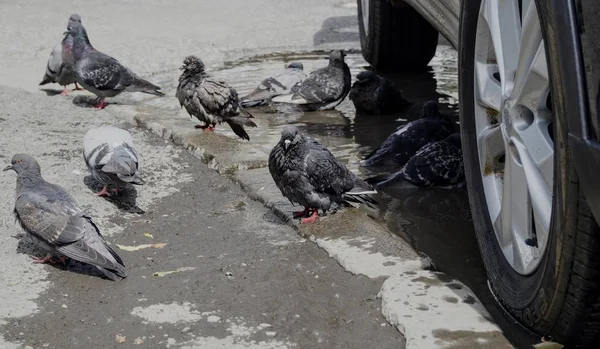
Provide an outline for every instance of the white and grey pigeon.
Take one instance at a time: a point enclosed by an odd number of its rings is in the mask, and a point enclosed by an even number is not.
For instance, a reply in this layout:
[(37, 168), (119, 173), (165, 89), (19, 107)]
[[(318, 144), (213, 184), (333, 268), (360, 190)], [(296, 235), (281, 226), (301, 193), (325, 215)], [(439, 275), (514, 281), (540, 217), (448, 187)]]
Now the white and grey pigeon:
[(128, 131), (112, 126), (102, 126), (88, 131), (84, 137), (83, 144), (83, 153), (85, 162), (95, 180), (104, 185), (103, 189), (96, 194), (100, 196), (108, 196), (108, 185), (115, 185), (115, 191), (129, 183), (137, 185), (142, 185), (146, 182), (139, 176), (138, 169), (138, 155), (135, 149), (131, 135)]
[(443, 140), (430, 143), (424, 146), (413, 156), (409, 160), (401, 170), (391, 175), (379, 176), (367, 179), (367, 182), (374, 184), (378, 187), (384, 187), (402, 180), (405, 180), (419, 187), (439, 187), (450, 188), (455, 187), (463, 183), (465, 179), (460, 134), (454, 133)]
[(403, 165), (423, 146), (431, 142), (442, 140), (455, 132), (454, 124), (448, 116), (440, 113), (437, 101), (428, 101), (423, 105), (421, 118), (410, 122), (403, 126), (393, 133), (378, 147), (374, 150), (361, 161), (360, 165), (365, 167), (382, 166), (395, 164), (398, 165)]
[(342, 203), (353, 205), (362, 203), (376, 209), (378, 204), (371, 195), (376, 194), (375, 190), (340, 163), (328, 149), (320, 144), (316, 140), (307, 138), (294, 126), (285, 126), (281, 132), (281, 139), (270, 152), (268, 164), (270, 172), (275, 183), (283, 195), (293, 204), (298, 204), (304, 207), (304, 211), (294, 212), (294, 217), (306, 217), (301, 220), (302, 224), (314, 222), (318, 219), (318, 209), (327, 212), (332, 206), (336, 208)]
[(34, 263), (57, 263), (52, 258), (55, 253), (63, 256), (59, 259), (64, 263), (69, 258), (94, 266), (110, 279), (116, 281), (126, 277), (127, 273), (123, 261), (112, 248), (108, 245), (90, 216), (83, 212), (74, 199), (60, 186), (47, 182), (42, 178), (40, 165), (32, 156), (25, 154), (16, 154), (11, 161), (11, 165), (7, 166), (4, 171), (13, 170), (17, 173), (16, 190), (16, 198), (14, 210), (15, 217), (25, 231), (31, 236), (33, 241), (48, 252), (44, 258), (35, 259)]
[(388, 114), (396, 112), (405, 108), (411, 105), (403, 96), (399, 89), (395, 85), (385, 78), (379, 76), (373, 72), (369, 71), (363, 71), (356, 76), (356, 80), (353, 84), (349, 93), (349, 99), (352, 100), (356, 110), (358, 111), (376, 114)]
[(73, 69), (77, 82), (84, 88), (98, 96), (96, 109), (103, 109), (108, 103), (105, 102), (105, 98), (116, 96), (123, 92), (140, 92), (160, 96), (164, 96), (159, 87), (139, 77), (131, 70), (123, 65), (114, 58), (103, 53), (97, 50), (91, 45), (84, 27), (82, 24), (75, 23), (68, 28), (65, 40), (73, 40)]
[(200, 58), (192, 55), (185, 58), (181, 67), (182, 73), (179, 78), (179, 83), (176, 92), (176, 98), (180, 101), (180, 106), (185, 108), (189, 115), (195, 117), (205, 124), (194, 126), (212, 132), (216, 124), (227, 123), (236, 135), (245, 140), (251, 140), (243, 126), (256, 127), (255, 123), (250, 119), (254, 117), (242, 107), (237, 91), (225, 82), (211, 77), (207, 74), (204, 64)]
[[(64, 87), (61, 95), (67, 95), (69, 91), (66, 86), (72, 83), (76, 85), (74, 90), (82, 90), (77, 84), (77, 82), (73, 72), (72, 60), (68, 61), (62, 58), (66, 55), (72, 56), (71, 52), (73, 44), (72, 37), (68, 40), (64, 40), (54, 46), (48, 60), (45, 74), (39, 85), (45, 85), (49, 83), (57, 83)], [(81, 24), (81, 17), (77, 14), (72, 14), (69, 19), (67, 28), (76, 23)]]
[(306, 111), (325, 110), (332, 109), (343, 101), (350, 91), (351, 85), (351, 75), (349, 67), (344, 61), (345, 54), (340, 50), (331, 52), (329, 59), (329, 63), (327, 67), (321, 68), (311, 72), (307, 78), (303, 80), (294, 92), (271, 98), (274, 103), (284, 103), (297, 105)]
[(272, 98), (291, 91), (295, 86), (299, 87), (300, 83), (306, 78), (302, 63), (296, 62), (292, 62), (286, 66), (283, 72), (273, 77), (266, 78), (249, 94), (241, 99), (241, 103), (243, 107), (254, 107), (266, 105), (271, 102)]

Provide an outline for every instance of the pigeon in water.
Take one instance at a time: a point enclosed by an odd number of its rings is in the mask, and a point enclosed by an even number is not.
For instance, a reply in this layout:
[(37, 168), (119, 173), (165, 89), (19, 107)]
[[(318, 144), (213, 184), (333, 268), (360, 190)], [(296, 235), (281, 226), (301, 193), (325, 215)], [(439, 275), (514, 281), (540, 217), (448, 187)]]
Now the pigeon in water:
[(292, 88), (299, 85), (306, 77), (302, 64), (298, 62), (291, 62), (282, 73), (274, 77), (270, 77), (262, 81), (254, 91), (242, 98), (241, 102), (243, 107), (253, 107), (265, 105), (269, 103), (273, 97), (292, 91)]
[(182, 71), (176, 93), (176, 96), (180, 102), (180, 106), (185, 108), (189, 115), (195, 117), (204, 123), (204, 125), (196, 125), (196, 128), (213, 131), (216, 124), (226, 122), (231, 128), (236, 135), (245, 140), (250, 140), (249, 136), (243, 126), (256, 127), (256, 124), (250, 119), (254, 117), (248, 112), (242, 108), (237, 92), (225, 82), (211, 78), (205, 71), (205, 67), (201, 59), (195, 56), (189, 56), (184, 59), (181, 69)]
[[(66, 60), (63, 58), (65, 54), (72, 57), (71, 52), (73, 44), (72, 36), (69, 40), (56, 44), (53, 48), (47, 64), (45, 75), (39, 85), (45, 85), (49, 83), (57, 83), (64, 87), (64, 89), (60, 95), (67, 95), (68, 93), (67, 85), (72, 83), (76, 85), (74, 90), (82, 90), (77, 84), (77, 82), (73, 72), (72, 60)], [(76, 23), (81, 24), (81, 18), (77, 13), (70, 16), (67, 28), (75, 24)]]
[(357, 75), (356, 79), (349, 93), (349, 98), (353, 103), (357, 111), (361, 111), (376, 114), (388, 114), (396, 112), (411, 105), (403, 96), (398, 88), (388, 80), (370, 71), (363, 71)]
[(403, 168), (395, 174), (370, 178), (366, 181), (379, 187), (382, 187), (401, 180), (405, 180), (419, 187), (442, 187), (451, 188), (463, 183), (465, 179), (460, 134), (454, 133), (443, 140), (429, 143), (418, 150), (416, 154), (412, 156)]
[(130, 92), (141, 92), (159, 96), (164, 96), (159, 87), (145, 80), (138, 77), (135, 73), (112, 57), (96, 50), (91, 44), (88, 38), (87, 33), (82, 24), (78, 23), (74, 23), (68, 27), (67, 33), (63, 42), (63, 49), (65, 41), (73, 40), (73, 47), (72, 51), (73, 61), (73, 70), (77, 81), (82, 87), (98, 96), (96, 109), (103, 109), (107, 104), (104, 99), (108, 97), (113, 97), (125, 91)]
[(127, 275), (123, 261), (111, 247), (107, 245), (98, 228), (90, 217), (82, 211), (73, 198), (60, 186), (47, 182), (42, 178), (40, 166), (32, 156), (25, 154), (16, 154), (11, 161), (11, 165), (7, 166), (4, 171), (13, 170), (17, 173), (16, 198), (14, 213), (16, 218), (24, 230), (31, 236), (33, 241), (48, 252), (44, 258), (34, 259), (35, 263), (56, 263), (52, 257), (55, 252), (63, 256), (59, 260), (65, 263), (67, 257), (94, 266), (109, 278), (116, 281), (126, 277)]
[(440, 113), (437, 101), (428, 101), (423, 105), (421, 118), (408, 123), (390, 135), (381, 145), (368, 155), (361, 161), (360, 165), (366, 167), (389, 165), (394, 164), (403, 165), (423, 146), (431, 142), (442, 140), (455, 132), (454, 124), (448, 116)]
[(359, 178), (336, 159), (330, 151), (315, 140), (307, 138), (294, 126), (287, 126), (282, 129), (280, 140), (271, 151), (269, 157), (269, 170), (275, 183), (283, 195), (293, 203), (304, 206), (304, 211), (294, 213), (295, 217), (308, 217), (301, 220), (302, 224), (314, 222), (318, 219), (318, 210), (327, 211), (333, 206), (337, 208), (342, 202), (352, 205), (352, 203), (363, 203), (375, 209), (377, 202), (369, 195), (376, 194), (372, 187)]
[(344, 61), (345, 54), (341, 51), (334, 51), (330, 54), (328, 66), (311, 72), (307, 78), (303, 80), (294, 92), (272, 98), (272, 101), (278, 103), (285, 103), (298, 105), (304, 109), (309, 111), (322, 110), (329, 110), (340, 104), (350, 91), (351, 83), (351, 74), (348, 66)]
[(113, 126), (104, 126), (89, 130), (84, 137), (83, 143), (84, 147), (83, 153), (85, 162), (92, 175), (96, 180), (104, 185), (103, 189), (96, 194), (100, 196), (105, 196), (109, 195), (107, 187), (111, 184), (115, 185), (115, 191), (129, 183), (137, 185), (143, 185), (145, 181), (138, 175), (138, 156), (134, 148), (132, 137), (127, 131)]

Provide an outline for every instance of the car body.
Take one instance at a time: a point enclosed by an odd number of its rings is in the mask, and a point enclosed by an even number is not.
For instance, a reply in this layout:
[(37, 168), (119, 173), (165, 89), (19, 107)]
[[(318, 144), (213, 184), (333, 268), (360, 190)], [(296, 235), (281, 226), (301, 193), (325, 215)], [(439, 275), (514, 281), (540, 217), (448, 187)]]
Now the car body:
[[(437, 38), (429, 33), (429, 27), (442, 34), (459, 52), (459, 94), (462, 143), (470, 204), (478, 242), (493, 294), (508, 312), (528, 328), (542, 336), (551, 335), (570, 347), (600, 348), (600, 183), (596, 178), (600, 170), (600, 31), (600, 2), (588, 0), (358, 0), (359, 26), (364, 57), (377, 70), (388, 70), (400, 65), (399, 70), (423, 69)], [(405, 52), (410, 52), (420, 60), (404, 62)]]

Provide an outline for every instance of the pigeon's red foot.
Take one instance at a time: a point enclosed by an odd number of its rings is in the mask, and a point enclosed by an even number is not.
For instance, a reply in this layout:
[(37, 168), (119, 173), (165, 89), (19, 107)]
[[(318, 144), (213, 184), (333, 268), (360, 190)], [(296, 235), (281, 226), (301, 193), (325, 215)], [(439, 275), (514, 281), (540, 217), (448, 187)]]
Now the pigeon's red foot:
[(204, 125), (195, 125), (196, 130), (197, 129), (201, 129), (205, 131), (206, 132), (213, 132), (215, 131), (215, 127), (214, 125), (206, 124)]
[(65, 86), (63, 90), (60, 94), (61, 95), (67, 96), (69, 91), (66, 86)]
[(79, 87), (76, 81), (75, 84), (74, 82), (75, 87), (72, 91), (84, 90), (82, 89), (84, 88)]
[(108, 104), (104, 99), (105, 98), (101, 98), (97, 100), (99, 101), (98, 102), (95, 106), (95, 109), (100, 110), (105, 108)]
[(303, 211), (299, 211), (293, 212), (293, 214), (294, 218), (306, 217), (310, 212), (310, 210), (307, 206)]
[(52, 256), (51, 254), (47, 254), (45, 257), (41, 258), (35, 258), (33, 259), (33, 263), (40, 264), (48, 263), (52, 263)]
[(318, 211), (316, 210), (315, 210), (310, 217), (301, 219), (301, 224), (306, 224), (313, 223), (317, 221), (319, 217), (318, 215)]
[(109, 186), (105, 185), (102, 190), (96, 193), (97, 196), (109, 196), (108, 187)]

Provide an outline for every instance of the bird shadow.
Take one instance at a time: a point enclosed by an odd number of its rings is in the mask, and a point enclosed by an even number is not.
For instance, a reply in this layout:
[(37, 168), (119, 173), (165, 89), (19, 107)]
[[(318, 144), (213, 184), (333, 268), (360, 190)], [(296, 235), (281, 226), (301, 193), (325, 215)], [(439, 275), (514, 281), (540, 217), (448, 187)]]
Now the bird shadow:
[[(143, 214), (146, 212), (137, 205), (137, 189), (133, 185), (129, 184), (124, 187), (123, 186), (118, 194), (111, 194), (111, 196), (102, 197), (106, 200), (114, 205), (120, 210), (128, 213)], [(103, 185), (97, 181), (90, 175), (84, 177), (84, 184), (91, 190), (95, 193), (99, 191), (103, 188)], [(111, 191), (109, 188), (109, 192)]]
[[(76, 273), (89, 276), (95, 276), (107, 279), (109, 279), (94, 266), (68, 258), (65, 263), (45, 263), (45, 264), (57, 269)], [(47, 255), (47, 251), (39, 247), (26, 235), (21, 235), (16, 249), (17, 253), (24, 254), (32, 257), (32, 264), (34, 258), (42, 258)]]
[(41, 88), (40, 91), (43, 91), (48, 96), (56, 96), (61, 94), (62, 92), (62, 90), (51, 89), (47, 88)]

